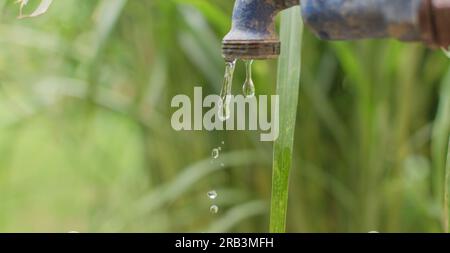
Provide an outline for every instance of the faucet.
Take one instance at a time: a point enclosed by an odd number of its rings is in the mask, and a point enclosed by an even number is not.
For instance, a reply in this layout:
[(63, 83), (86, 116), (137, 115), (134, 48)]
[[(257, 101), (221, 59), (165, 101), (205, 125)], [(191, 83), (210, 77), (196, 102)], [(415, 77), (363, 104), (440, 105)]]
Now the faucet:
[(329, 40), (350, 40), (376, 38), (393, 38), (408, 42), (422, 42), (433, 48), (443, 47), (447, 49), (450, 45), (450, 0), (236, 0), (232, 17), (232, 27), (229, 33), (224, 37), (222, 45), (222, 53), (225, 60), (230, 61), (237, 59), (269, 59), (278, 57), (280, 53), (280, 42), (275, 29), (275, 18), (280, 11), (299, 4), (305, 25), (311, 29), (320, 39)]

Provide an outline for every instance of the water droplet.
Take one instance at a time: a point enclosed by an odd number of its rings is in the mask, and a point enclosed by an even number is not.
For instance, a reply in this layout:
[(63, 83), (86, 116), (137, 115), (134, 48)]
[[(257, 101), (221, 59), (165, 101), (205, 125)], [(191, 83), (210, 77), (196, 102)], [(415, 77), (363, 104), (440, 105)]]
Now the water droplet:
[(377, 231), (370, 231), (367, 233), (380, 233)]
[(77, 231), (70, 231), (67, 233), (80, 233)]
[(212, 150), (212, 158), (217, 159), (219, 157), (220, 153), (219, 149), (215, 148)]
[(218, 150), (221, 151), (223, 149), (220, 147), (218, 147)]
[(218, 104), (219, 112), (218, 111), (218, 116), (219, 120), (223, 122), (228, 120), (231, 116), (230, 106), (230, 102), (231, 98), (228, 98), (228, 95), (225, 99), (221, 99)]
[(441, 49), (444, 51), (444, 52), (446, 56), (450, 58), (450, 47), (446, 49), (444, 48)]
[(216, 191), (214, 190), (210, 191), (207, 193), (209, 199), (213, 200), (217, 198), (218, 195)]
[(210, 208), (210, 212), (213, 214), (217, 214), (219, 210), (219, 207), (216, 205), (212, 205)]
[(218, 105), (219, 109), (218, 116), (221, 121), (225, 121), (229, 119), (231, 115), (230, 106), (231, 99), (232, 95), (231, 93), (233, 78), (236, 62), (236, 60), (234, 60), (226, 62), (226, 66), (223, 84), (222, 89), (220, 95), (221, 98)]
[(221, 163), (221, 167), (225, 167), (225, 164), (223, 163)]
[(247, 60), (245, 61), (246, 69), (246, 78), (243, 87), (243, 93), (246, 98), (250, 98), (254, 97), (255, 93), (255, 87), (252, 78), (252, 66), (253, 60)]
[(222, 141), (221, 144), (224, 145), (225, 143), (226, 142)]

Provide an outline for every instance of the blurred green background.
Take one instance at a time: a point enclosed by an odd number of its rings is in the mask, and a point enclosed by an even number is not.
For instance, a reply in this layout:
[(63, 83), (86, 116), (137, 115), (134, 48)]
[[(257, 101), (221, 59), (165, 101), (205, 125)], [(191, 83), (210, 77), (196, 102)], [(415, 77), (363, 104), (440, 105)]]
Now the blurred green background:
[[(268, 205), (270, 201), (272, 143), (259, 143), (259, 132), (177, 132), (171, 129), (170, 119), (174, 109), (169, 106), (175, 94), (193, 94), (193, 86), (202, 86), (205, 94), (218, 94), (222, 80), (224, 65), (220, 49), (221, 38), (229, 30), (233, 1), (213, 0), (73, 0), (55, 1), (47, 14), (37, 18), (17, 20), (18, 6), (13, 0), (0, 0), (0, 232), (65, 232), (74, 230), (82, 232), (266, 232), (268, 228)], [(444, 232), (444, 179), (450, 129), (450, 60), (440, 51), (432, 51), (419, 44), (408, 44), (387, 40), (352, 42), (322, 42), (305, 29), (303, 45), (301, 88), (287, 224), (289, 232), (366, 232), (374, 230), (385, 232)], [(275, 94), (276, 60), (255, 62), (253, 71), (257, 94)], [(236, 71), (234, 94), (239, 93), (244, 77), (244, 68), (241, 62)], [(223, 146), (219, 160), (211, 160), (211, 149)], [(219, 197), (212, 202), (205, 194), (212, 189), (218, 191)], [(211, 214), (208, 209), (213, 202), (221, 208), (217, 214)], [(31, 0), (28, 12), (38, 2)]]

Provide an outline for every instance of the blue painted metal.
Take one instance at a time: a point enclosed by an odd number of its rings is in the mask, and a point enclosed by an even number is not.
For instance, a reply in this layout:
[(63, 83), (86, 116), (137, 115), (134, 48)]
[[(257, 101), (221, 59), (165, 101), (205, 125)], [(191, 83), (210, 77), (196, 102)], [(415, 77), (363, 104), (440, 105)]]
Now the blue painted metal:
[(232, 30), (225, 36), (224, 41), (254, 40), (255, 41), (259, 40), (270, 41), (278, 41), (278, 37), (275, 30), (275, 24), (274, 20), (279, 11), (295, 5), (299, 5), (299, 0), (237, 0), (235, 3), (232, 19)]
[(372, 38), (396, 38), (401, 40), (414, 41), (421, 41), (421, 35), (419, 21), (419, 14), (422, 0), (301, 0), (302, 11), (302, 15), (306, 25), (310, 27), (321, 39), (330, 40), (348, 40)]

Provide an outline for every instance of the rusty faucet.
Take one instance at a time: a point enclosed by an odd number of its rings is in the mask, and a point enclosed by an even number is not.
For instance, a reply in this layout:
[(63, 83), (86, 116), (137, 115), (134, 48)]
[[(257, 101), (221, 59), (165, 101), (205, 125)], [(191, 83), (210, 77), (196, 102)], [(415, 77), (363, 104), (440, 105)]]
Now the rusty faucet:
[(422, 42), (431, 47), (441, 47), (448, 48), (450, 44), (450, 0), (236, 0), (232, 20), (232, 29), (223, 40), (223, 56), (225, 60), (242, 59), (265, 59), (276, 58), (280, 53), (280, 42), (275, 29), (275, 18), (280, 11), (300, 4), (305, 25), (311, 29), (319, 38), (326, 40), (350, 40), (374, 38), (392, 38), (412, 42)]

